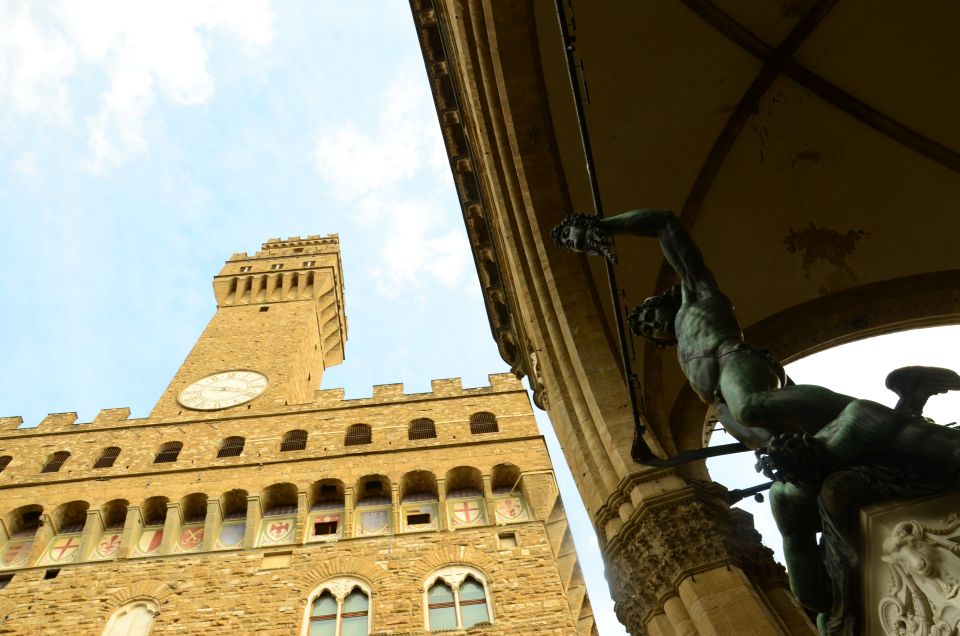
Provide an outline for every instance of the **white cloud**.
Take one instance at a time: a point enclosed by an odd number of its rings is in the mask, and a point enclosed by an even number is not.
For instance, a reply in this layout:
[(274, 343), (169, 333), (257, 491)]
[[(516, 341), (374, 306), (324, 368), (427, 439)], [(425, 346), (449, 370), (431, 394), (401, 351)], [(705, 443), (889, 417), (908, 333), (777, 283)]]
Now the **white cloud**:
[[(170, 0), (161, 3), (124, 0), (65, 0), (40, 3), (0, 3), (0, 103), (7, 102), (5, 117), (37, 117), (46, 122), (77, 125), (74, 119), (80, 115), (87, 128), (91, 155), (90, 166), (99, 170), (121, 161), (146, 147), (144, 125), (158, 94), (184, 107), (208, 102), (215, 86), (208, 67), (208, 52), (212, 45), (212, 32), (219, 29), (233, 36), (248, 54), (272, 42), (272, 14), (267, 0)], [(97, 92), (95, 113), (85, 112), (73, 102), (72, 83), (78, 80), (88, 85), (101, 79), (107, 86)]]
[(449, 168), (432, 101), (421, 73), (411, 69), (399, 72), (384, 92), (377, 120), (362, 127), (349, 121), (317, 137), (315, 163), (319, 175), (330, 185), (335, 196), (355, 208), (356, 218), (366, 231), (381, 233), (384, 248), (369, 270), (381, 293), (392, 296), (419, 284), (424, 276), (449, 288), (457, 286), (470, 270), (469, 248), (463, 230), (443, 223), (447, 215), (441, 206), (455, 204), (449, 193), (451, 186)]

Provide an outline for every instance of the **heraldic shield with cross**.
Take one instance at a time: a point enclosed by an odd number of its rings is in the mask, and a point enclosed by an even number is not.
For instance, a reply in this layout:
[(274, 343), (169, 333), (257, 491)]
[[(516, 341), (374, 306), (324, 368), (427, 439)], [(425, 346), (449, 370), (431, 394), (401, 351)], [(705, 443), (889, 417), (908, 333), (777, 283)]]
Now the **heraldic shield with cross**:
[(59, 535), (54, 537), (38, 564), (44, 565), (49, 564), (60, 564), (73, 562), (76, 558), (79, 550), (81, 535), (77, 534), (75, 535)]
[(481, 497), (480, 499), (468, 499), (456, 500), (448, 503), (448, 506), (454, 527), (466, 527), (484, 524), (484, 501)]

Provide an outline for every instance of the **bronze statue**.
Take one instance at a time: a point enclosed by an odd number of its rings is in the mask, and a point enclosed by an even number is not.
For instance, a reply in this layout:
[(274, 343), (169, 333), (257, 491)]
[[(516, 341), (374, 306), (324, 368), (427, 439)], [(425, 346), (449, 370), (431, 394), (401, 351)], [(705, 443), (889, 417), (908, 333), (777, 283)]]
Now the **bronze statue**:
[[(678, 361), (692, 388), (705, 403), (713, 406), (726, 431), (750, 448), (758, 449), (758, 469), (778, 480), (771, 492), (771, 505), (783, 538), (791, 586), (801, 604), (824, 614), (836, 608), (838, 589), (827, 580), (835, 575), (825, 570), (815, 536), (822, 528), (823, 487), (829, 475), (858, 466), (886, 465), (890, 483), (904, 479), (898, 465), (905, 463), (921, 468), (923, 487), (917, 492), (929, 492), (939, 484), (960, 484), (960, 431), (925, 421), (918, 410), (931, 394), (960, 388), (960, 376), (950, 370), (909, 368), (890, 380), (906, 406), (894, 410), (870, 401), (856, 399), (816, 385), (793, 385), (780, 365), (768, 352), (745, 343), (731, 301), (724, 295), (696, 245), (671, 210), (640, 209), (606, 219), (571, 214), (552, 233), (557, 244), (569, 250), (602, 256), (616, 263), (612, 236), (629, 235), (658, 238), (665, 258), (680, 277), (680, 285), (645, 301), (628, 315), (631, 331), (658, 346), (678, 345)], [(823, 633), (841, 633), (824, 627), (828, 617), (821, 620)]]

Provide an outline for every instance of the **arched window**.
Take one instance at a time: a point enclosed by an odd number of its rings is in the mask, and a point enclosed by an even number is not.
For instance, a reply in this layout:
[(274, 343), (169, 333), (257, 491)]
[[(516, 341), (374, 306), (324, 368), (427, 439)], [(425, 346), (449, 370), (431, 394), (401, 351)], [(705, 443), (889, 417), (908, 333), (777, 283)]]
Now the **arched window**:
[(155, 457), (154, 463), (169, 463), (176, 462), (183, 445), (181, 442), (177, 441), (163, 443)]
[(281, 452), (300, 450), (304, 450), (306, 448), (307, 440), (307, 432), (303, 430), (290, 430), (283, 437), (280, 449)]
[(354, 424), (347, 428), (347, 432), (345, 438), (345, 446), (370, 444), (372, 440), (371, 426), (364, 424)]
[(486, 412), (478, 412), (470, 416), (470, 428), (471, 434), (477, 434), (494, 433), (499, 432), (499, 430), (496, 418), (492, 413)]
[(112, 467), (121, 450), (119, 447), (106, 447), (103, 451), (93, 466), (94, 469)]
[(42, 468), (40, 472), (43, 473), (54, 473), (59, 471), (64, 463), (70, 455), (70, 453), (66, 451), (59, 451), (52, 454)]
[(2, 472), (9, 464), (12, 460), (12, 456), (6, 455), (0, 457), (0, 472)]
[(340, 577), (323, 582), (310, 596), (307, 605), (307, 611), (302, 632), (303, 636), (367, 636), (371, 629), (370, 603), (371, 591), (366, 582), (350, 577)]
[(104, 631), (102, 636), (147, 636), (150, 632), (159, 609), (158, 603), (151, 599), (138, 599), (119, 608), (111, 617)]
[(411, 422), (408, 428), (408, 440), (414, 440), (436, 438), (436, 428), (433, 420), (426, 418), (420, 418)]
[(433, 573), (426, 581), (425, 588), (427, 614), (426, 618), (427, 630), (434, 632), (469, 628), (479, 624), (492, 622), (492, 609), (485, 579), (480, 571), (468, 566), (459, 565), (444, 568)]
[(218, 458), (239, 456), (242, 452), (245, 442), (245, 438), (236, 436), (225, 438), (222, 442), (217, 455)]

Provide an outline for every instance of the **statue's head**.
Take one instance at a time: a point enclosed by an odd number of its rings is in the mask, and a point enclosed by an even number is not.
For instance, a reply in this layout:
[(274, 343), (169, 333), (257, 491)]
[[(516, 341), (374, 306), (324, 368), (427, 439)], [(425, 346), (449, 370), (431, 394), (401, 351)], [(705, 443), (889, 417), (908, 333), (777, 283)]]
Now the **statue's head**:
[(615, 265), (617, 259), (610, 236), (599, 226), (599, 216), (572, 213), (565, 217), (561, 223), (552, 229), (551, 235), (555, 243), (560, 247), (569, 251), (580, 252), (592, 255), (602, 256)]
[(672, 346), (677, 343), (675, 324), (676, 317), (682, 302), (682, 294), (680, 285), (675, 285), (659, 295), (648, 298), (630, 312), (628, 316), (628, 322), (633, 333), (660, 347)]

